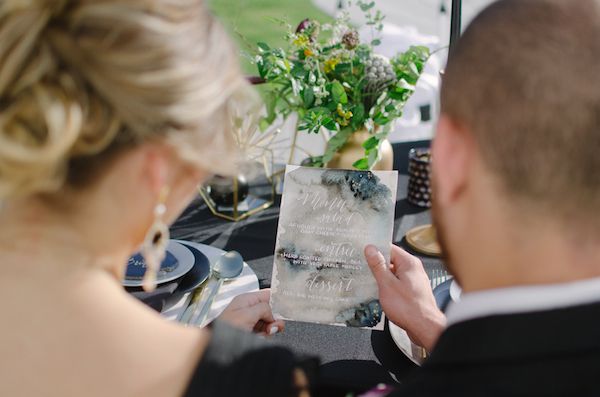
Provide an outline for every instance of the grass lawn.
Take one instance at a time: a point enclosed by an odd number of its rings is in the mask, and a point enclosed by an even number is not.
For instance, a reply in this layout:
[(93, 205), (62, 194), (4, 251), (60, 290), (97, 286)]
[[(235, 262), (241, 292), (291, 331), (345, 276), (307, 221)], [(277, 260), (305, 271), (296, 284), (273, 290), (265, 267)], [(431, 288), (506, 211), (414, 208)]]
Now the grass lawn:
[[(332, 18), (315, 7), (310, 0), (208, 0), (209, 7), (226, 27), (237, 42), (240, 50), (249, 53), (254, 53), (257, 42), (262, 41), (268, 43), (271, 47), (284, 46), (285, 40), (286, 28), (270, 18), (283, 19), (295, 27), (301, 21), (306, 18), (316, 19), (322, 23), (331, 22)], [(245, 58), (241, 57), (243, 68), (246, 73), (253, 75), (257, 74), (255, 66), (250, 64)]]

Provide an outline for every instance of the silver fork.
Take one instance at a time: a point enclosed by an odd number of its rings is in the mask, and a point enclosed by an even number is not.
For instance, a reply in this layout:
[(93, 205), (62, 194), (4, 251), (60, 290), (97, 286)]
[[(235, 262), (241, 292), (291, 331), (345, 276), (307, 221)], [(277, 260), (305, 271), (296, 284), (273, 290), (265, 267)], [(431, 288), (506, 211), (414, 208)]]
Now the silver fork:
[(446, 270), (443, 266), (439, 265), (433, 265), (429, 271), (429, 276), (431, 284), (431, 288), (434, 289), (438, 286), (444, 282), (448, 280), (449, 276), (448, 272)]

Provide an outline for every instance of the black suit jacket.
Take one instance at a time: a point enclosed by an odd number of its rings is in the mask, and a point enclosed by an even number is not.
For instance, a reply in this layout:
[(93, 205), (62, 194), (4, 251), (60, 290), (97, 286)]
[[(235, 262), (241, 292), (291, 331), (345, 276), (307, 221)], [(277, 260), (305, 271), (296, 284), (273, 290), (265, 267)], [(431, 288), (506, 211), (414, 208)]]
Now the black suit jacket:
[(398, 391), (393, 393), (393, 397), (422, 396), (600, 396), (600, 303), (554, 310), (519, 314), (497, 315), (467, 321), (450, 326), (441, 336), (431, 355), (424, 365), (405, 381)]

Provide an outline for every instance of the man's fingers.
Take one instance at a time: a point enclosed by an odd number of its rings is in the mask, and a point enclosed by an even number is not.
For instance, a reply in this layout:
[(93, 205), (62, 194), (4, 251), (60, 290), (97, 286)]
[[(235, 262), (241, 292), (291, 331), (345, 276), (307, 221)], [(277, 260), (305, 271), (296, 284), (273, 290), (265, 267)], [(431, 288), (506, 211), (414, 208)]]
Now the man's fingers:
[(395, 245), (392, 245), (391, 250), (391, 261), (394, 265), (396, 271), (404, 272), (414, 267), (419, 265), (422, 267), (420, 260), (403, 249)]
[(383, 256), (375, 246), (371, 245), (367, 245), (364, 251), (365, 257), (370, 268), (377, 282), (380, 286), (388, 282), (391, 276), (393, 277), (389, 268)]

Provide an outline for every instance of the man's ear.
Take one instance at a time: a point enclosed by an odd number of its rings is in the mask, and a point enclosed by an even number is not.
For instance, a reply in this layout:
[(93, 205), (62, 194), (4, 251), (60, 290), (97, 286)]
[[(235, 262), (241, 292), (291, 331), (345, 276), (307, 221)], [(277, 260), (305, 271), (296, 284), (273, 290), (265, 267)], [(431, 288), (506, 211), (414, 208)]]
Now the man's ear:
[(464, 191), (468, 184), (470, 168), (474, 157), (475, 143), (472, 134), (463, 126), (446, 115), (442, 114), (439, 119), (435, 138), (432, 145), (432, 164), (433, 180), (435, 200), (441, 205), (446, 205), (456, 201)]

